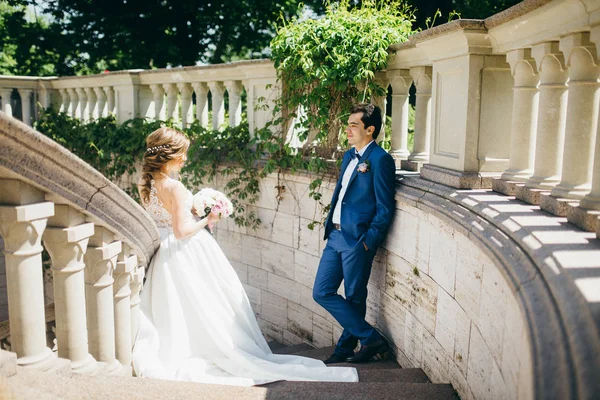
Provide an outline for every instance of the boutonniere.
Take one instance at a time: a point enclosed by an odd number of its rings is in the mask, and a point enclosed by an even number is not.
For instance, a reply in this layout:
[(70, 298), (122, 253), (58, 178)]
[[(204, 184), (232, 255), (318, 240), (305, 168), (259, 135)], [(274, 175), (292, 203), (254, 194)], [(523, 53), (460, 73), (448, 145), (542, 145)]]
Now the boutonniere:
[(369, 171), (370, 167), (370, 163), (368, 159), (364, 162), (359, 164), (357, 168), (357, 171), (361, 173), (365, 173)]

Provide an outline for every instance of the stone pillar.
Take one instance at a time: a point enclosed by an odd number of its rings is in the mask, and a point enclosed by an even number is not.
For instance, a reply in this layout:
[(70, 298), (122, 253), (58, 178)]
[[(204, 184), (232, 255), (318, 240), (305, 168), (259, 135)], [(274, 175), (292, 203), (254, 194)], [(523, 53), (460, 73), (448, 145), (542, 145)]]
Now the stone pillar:
[(93, 113), (94, 118), (100, 118), (107, 117), (108, 115), (106, 98), (106, 94), (102, 87), (97, 87), (93, 89), (96, 97), (96, 101)]
[(116, 111), (115, 91), (114, 91), (113, 87), (107, 86), (103, 88), (105, 92), (107, 101), (107, 116), (108, 114), (112, 114), (114, 115)]
[(536, 142), (536, 137), (538, 106), (538, 91), (539, 77), (535, 62), (531, 55), (531, 49), (519, 49), (511, 51), (507, 54), (507, 60), (511, 67), (511, 71), (515, 81), (512, 114), (511, 139), (511, 145), (509, 167), (502, 175), (502, 180), (524, 182), (532, 175)]
[(75, 89), (78, 97), (78, 102), (77, 109), (75, 117), (80, 119), (85, 122), (87, 122), (87, 116), (89, 115), (88, 108), (88, 100), (86, 92), (84, 88), (79, 88), (79, 87)]
[(564, 54), (569, 71), (568, 96), (564, 150), (562, 165), (561, 181), (551, 192), (553, 197), (564, 198), (581, 199), (591, 190), (592, 169), (595, 135), (597, 127), (600, 101), (598, 79), (600, 71), (598, 67), (598, 59), (595, 46), (589, 41), (589, 32), (571, 34), (560, 39), (560, 48)]
[(242, 83), (246, 91), (246, 110), (249, 130), (249, 134), (250, 138), (254, 138), (255, 134), (255, 96), (254, 85), (251, 80), (243, 80)]
[(97, 104), (97, 101), (94, 89), (89, 87), (84, 89), (86, 94), (87, 100), (87, 106), (85, 111), (85, 115), (86, 121), (98, 119), (98, 112), (96, 108)]
[(380, 107), (382, 115), (382, 123), (381, 130), (376, 140), (377, 143), (381, 143), (384, 139), (386, 129), (389, 129), (389, 127), (386, 128), (386, 120), (387, 98), (387, 93), (390, 82), (387, 76), (380, 74), (374, 80), (378, 85), (384, 89), (384, 94), (381, 96), (373, 96), (372, 100), (374, 104)]
[(31, 100), (31, 95), (33, 94), (33, 90), (29, 89), (18, 89), (19, 94), (21, 98), (22, 116), (22, 121), (26, 124), (30, 126), (33, 124), (31, 119), (32, 115)]
[(127, 245), (123, 245), (123, 250), (119, 255), (114, 274), (115, 281), (113, 288), (114, 299), (115, 333), (116, 357), (120, 363), (126, 366), (130, 365), (132, 360), (131, 357), (132, 349), (131, 304), (130, 297), (132, 293), (130, 286), (132, 274), (138, 262), (137, 256), (131, 253)]
[(12, 105), (11, 101), (12, 89), (8, 88), (0, 88), (0, 96), (2, 100), (2, 111), (7, 114), (7, 115), (12, 117), (13, 113), (12, 112)]
[(410, 68), (410, 73), (414, 80), (416, 91), (415, 121), (413, 150), (408, 159), (409, 163), (403, 163), (409, 170), (420, 170), (420, 165), (429, 161), (429, 155), (431, 124), (431, 104), (432, 82), (432, 68), (425, 66)]
[(130, 299), (131, 321), (131, 337), (132, 343), (135, 343), (140, 322), (140, 304), (141, 300), (139, 295), (142, 288), (144, 278), (145, 274), (145, 270), (144, 266), (138, 266), (132, 274), (130, 286), (131, 290)]
[(229, 97), (229, 123), (230, 127), (235, 127), (239, 125), (241, 121), (242, 107), (241, 99), (241, 95), (243, 88), (240, 81), (227, 81), (223, 84), (225, 84)]
[(393, 70), (387, 72), (387, 77), (392, 88), (392, 116), (391, 139), (391, 154), (396, 162), (397, 167), (400, 167), (401, 160), (406, 160), (410, 154), (408, 150), (408, 122), (409, 102), (408, 100), (410, 87), (412, 86), (413, 79), (408, 70)]
[(207, 102), (208, 88), (206, 83), (200, 82), (195, 82), (191, 84), (196, 95), (196, 118), (199, 122), (200, 126), (204, 127), (208, 127), (208, 100)]
[(68, 92), (67, 89), (59, 89), (59, 92), (62, 100), (61, 105), (59, 109), (59, 112), (65, 113), (69, 114), (70, 101), (70, 97)]
[(54, 214), (54, 203), (44, 201), (44, 193), (20, 181), (4, 179), (0, 181), (0, 205), (0, 233), (4, 241), (4, 249), (12, 352), (16, 352), (19, 366), (47, 369), (51, 368), (55, 359), (53, 352), (46, 346), (46, 330), (43, 283), (42, 250), (41, 239), (49, 218)]
[(58, 356), (71, 360), (72, 369), (79, 373), (90, 373), (96, 368), (96, 360), (89, 354), (88, 345), (88, 333), (86, 323), (86, 312), (84, 270), (85, 265), (83, 259), (86, 252), (89, 239), (94, 234), (94, 223), (85, 223), (85, 216), (67, 205), (56, 204), (55, 209), (55, 216), (49, 219), (49, 226), (43, 236), (44, 243), (52, 259), (52, 264)]
[(166, 115), (166, 119), (172, 119), (177, 122), (179, 120), (178, 101), (178, 90), (176, 84), (171, 83), (169, 84), (163, 84), (163, 86), (167, 95)]
[(183, 130), (188, 127), (189, 122), (193, 121), (192, 106), (191, 108), (192, 100), (192, 89), (190, 83), (178, 83), (177, 86), (181, 95), (181, 126)]
[[(532, 54), (540, 71), (539, 102), (534, 172), (525, 184), (526, 188), (550, 190), (559, 182), (562, 162), (567, 105), (567, 88), (566, 83), (568, 76), (563, 55), (560, 51), (558, 42), (548, 42), (536, 45), (532, 49)], [(539, 203), (539, 194), (535, 195), (533, 191), (526, 191), (518, 198), (531, 203)]]
[(150, 87), (153, 95), (154, 109), (154, 119), (162, 121), (166, 120), (166, 115), (165, 92), (161, 84), (151, 84)]
[(212, 126), (214, 130), (218, 130), (223, 125), (224, 121), (224, 87), (222, 83), (213, 81), (208, 83), (212, 97)]
[(90, 240), (85, 257), (86, 311), (87, 315), (88, 341), (91, 354), (99, 361), (106, 362), (111, 372), (121, 368), (115, 357), (115, 340), (113, 294), (113, 271), (116, 265), (118, 255), (121, 251), (121, 242), (113, 240), (114, 236), (104, 228), (96, 227), (95, 232)]

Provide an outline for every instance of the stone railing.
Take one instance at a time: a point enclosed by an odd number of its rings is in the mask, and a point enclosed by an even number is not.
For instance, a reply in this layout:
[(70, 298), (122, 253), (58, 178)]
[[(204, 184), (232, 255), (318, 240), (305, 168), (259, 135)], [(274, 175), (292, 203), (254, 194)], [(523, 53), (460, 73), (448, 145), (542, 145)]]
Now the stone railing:
[[(91, 167), (51, 140), (12, 118), (0, 112), (0, 232), (2, 237), (8, 296), (11, 350), (17, 354), (19, 365), (45, 370), (52, 369), (62, 359), (69, 359), (74, 372), (131, 374), (131, 350), (139, 319), (139, 295), (144, 275), (144, 268), (159, 245), (159, 236), (155, 225), (145, 211), (128, 196)], [(44, 249), (50, 254), (53, 279), (54, 303), (58, 357), (47, 347), (44, 308), (42, 253)]]
[[(420, 169), (423, 178), (457, 188), (467, 189), (490, 188), (511, 195), (559, 216), (566, 216), (569, 221), (588, 231), (600, 231), (600, 141), (598, 137), (599, 89), (600, 1), (528, 0), (485, 20), (459, 20), (413, 35), (408, 42), (392, 46), (392, 53), (385, 77), (392, 88), (392, 141), (393, 153), (406, 169)], [(413, 152), (408, 154), (406, 143), (408, 90), (414, 82), (416, 89), (415, 132)]]

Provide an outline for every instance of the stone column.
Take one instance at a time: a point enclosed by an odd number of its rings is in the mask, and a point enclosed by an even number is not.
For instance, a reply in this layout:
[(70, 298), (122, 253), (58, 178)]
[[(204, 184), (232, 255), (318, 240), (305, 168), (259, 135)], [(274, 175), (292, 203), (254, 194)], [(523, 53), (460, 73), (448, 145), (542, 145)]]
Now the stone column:
[(79, 103), (79, 98), (77, 92), (74, 88), (69, 88), (68, 91), (70, 99), (69, 107), (68, 111), (68, 115), (73, 118), (78, 118), (80, 106)]
[(166, 120), (166, 115), (165, 92), (161, 84), (151, 84), (150, 87), (153, 95), (154, 109), (154, 119), (162, 121)]
[(12, 112), (12, 105), (11, 101), (12, 89), (8, 88), (0, 88), (0, 96), (2, 99), (2, 111), (7, 114), (7, 115), (12, 117), (13, 113)]
[(85, 113), (85, 117), (87, 121), (98, 119), (97, 101), (94, 89), (92, 88), (84, 88), (86, 94), (87, 100), (87, 105)]
[(79, 373), (90, 373), (96, 368), (96, 360), (89, 354), (88, 345), (88, 333), (86, 323), (86, 312), (84, 270), (85, 265), (83, 259), (90, 238), (94, 232), (94, 223), (85, 223), (85, 216), (67, 205), (56, 204), (55, 209), (55, 216), (49, 219), (49, 226), (43, 236), (44, 243), (52, 259), (52, 264), (58, 356), (71, 360), (72, 369)]
[[(539, 107), (536, 140), (536, 146), (533, 176), (529, 178), (525, 184), (526, 188), (550, 190), (559, 182), (562, 162), (567, 107), (567, 88), (566, 83), (568, 76), (563, 55), (560, 51), (558, 42), (553, 41), (535, 45), (532, 49), (532, 53), (540, 72), (539, 99)], [(516, 194), (520, 199), (532, 203), (539, 203), (539, 192), (531, 191), (525, 191), (521, 194)]]
[(564, 55), (569, 69), (568, 100), (564, 149), (564, 154), (562, 165), (561, 181), (551, 192), (552, 196), (562, 198), (581, 199), (591, 190), (592, 169), (595, 135), (597, 127), (599, 107), (600, 103), (598, 78), (600, 71), (598, 67), (598, 59), (595, 46), (589, 41), (589, 32), (571, 34), (560, 39), (560, 47)]
[(110, 114), (115, 114), (116, 107), (115, 94), (113, 87), (107, 86), (103, 88), (105, 92), (107, 101), (107, 115)]
[(393, 70), (387, 72), (387, 77), (392, 88), (392, 116), (391, 139), (391, 154), (396, 162), (397, 167), (400, 167), (401, 160), (406, 160), (410, 154), (408, 150), (408, 134), (409, 90), (412, 85), (413, 79), (408, 70), (405, 69), (401, 70)]
[(420, 170), (419, 165), (429, 161), (430, 134), (431, 128), (431, 107), (432, 85), (432, 68), (425, 66), (410, 68), (410, 73), (414, 80), (416, 91), (415, 121), (413, 150), (408, 159), (409, 163), (405, 163), (409, 170)]
[(75, 117), (80, 119), (85, 122), (87, 122), (87, 116), (89, 115), (88, 108), (88, 100), (86, 92), (84, 88), (75, 88), (78, 98), (78, 102), (77, 109)]
[(167, 95), (166, 115), (166, 119), (172, 119), (177, 122), (179, 120), (178, 101), (178, 90), (176, 84), (171, 83), (169, 84), (163, 84), (164, 89)]
[(22, 121), (26, 124), (30, 126), (32, 125), (31, 116), (32, 118), (31, 99), (31, 95), (33, 94), (33, 90), (29, 89), (18, 89), (19, 94), (21, 98), (22, 114)]
[(208, 83), (212, 97), (212, 126), (214, 130), (218, 130), (223, 125), (224, 121), (224, 87), (222, 83), (213, 81)]
[(43, 283), (42, 250), (41, 239), (49, 218), (54, 214), (54, 203), (44, 201), (44, 193), (20, 181), (3, 179), (0, 183), (0, 205), (0, 233), (3, 237), (9, 311), (9, 317), (12, 351), (16, 352), (19, 366), (40, 368), (45, 370), (51, 368), (55, 359), (53, 352), (46, 346), (46, 330)]
[(113, 294), (113, 271), (116, 265), (118, 255), (121, 251), (121, 241), (113, 241), (114, 235), (102, 227), (96, 227), (95, 232), (90, 241), (85, 257), (86, 310), (87, 314), (88, 341), (91, 354), (99, 361), (106, 362), (109, 366), (110, 371), (120, 370), (120, 365), (115, 356), (115, 340)]
[[(380, 143), (384, 140), (386, 127), (386, 120), (387, 98), (387, 93), (390, 82), (387, 76), (383, 75), (378, 75), (374, 80), (378, 85), (384, 89), (384, 94), (381, 96), (373, 96), (372, 100), (374, 104), (380, 107), (382, 115), (382, 123), (381, 130), (376, 140), (377, 143)], [(392, 144), (393, 146), (393, 139)]]
[(208, 88), (206, 83), (200, 82), (195, 82), (191, 84), (196, 95), (196, 118), (199, 122), (200, 126), (204, 127), (208, 127), (208, 100), (207, 102)]
[(178, 83), (177, 86), (181, 95), (181, 126), (184, 130), (188, 126), (189, 122), (193, 121), (192, 108), (191, 106), (192, 102), (192, 89), (190, 83)]
[(123, 249), (119, 256), (114, 273), (115, 282), (113, 288), (114, 299), (115, 333), (116, 357), (120, 363), (126, 366), (130, 365), (132, 360), (131, 355), (132, 351), (131, 318), (131, 304), (130, 297), (132, 292), (130, 286), (132, 274), (138, 262), (137, 256), (131, 253), (128, 246), (124, 244)]
[(224, 81), (229, 97), (229, 123), (230, 127), (235, 127), (239, 125), (241, 121), (242, 107), (241, 99), (241, 95), (243, 88), (240, 81)]
[(96, 102), (93, 114), (95, 119), (100, 118), (107, 117), (108, 115), (106, 100), (106, 94), (102, 87), (97, 87), (93, 89), (96, 97)]
[(62, 100), (59, 112), (66, 113), (68, 114), (70, 105), (70, 98), (67, 89), (59, 89), (59, 92)]
[(138, 266), (132, 273), (131, 281), (130, 285), (131, 291), (130, 297), (131, 323), (131, 337), (132, 343), (135, 343), (140, 322), (140, 301), (141, 303), (140, 295), (140, 291), (141, 291), (145, 274), (145, 270), (144, 266)]
[(538, 107), (538, 92), (539, 76), (534, 59), (532, 58), (530, 49), (520, 49), (511, 51), (507, 55), (507, 60), (511, 67), (511, 71), (515, 81), (512, 114), (511, 137), (511, 145), (509, 167), (502, 175), (502, 180), (524, 182), (532, 175), (536, 142), (536, 138)]

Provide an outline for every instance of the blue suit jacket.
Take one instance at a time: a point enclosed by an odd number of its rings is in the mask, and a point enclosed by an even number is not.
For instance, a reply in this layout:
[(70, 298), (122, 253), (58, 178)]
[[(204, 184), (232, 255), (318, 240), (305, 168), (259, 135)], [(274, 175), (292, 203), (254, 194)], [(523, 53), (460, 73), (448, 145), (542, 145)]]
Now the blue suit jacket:
[[(340, 221), (342, 235), (350, 247), (364, 241), (370, 250), (375, 250), (382, 242), (392, 220), (395, 210), (395, 164), (393, 158), (376, 143), (372, 143), (366, 150), (352, 174), (343, 200)], [(340, 193), (342, 179), (346, 168), (351, 159), (350, 152), (356, 151), (352, 148), (344, 154), (340, 174), (332, 199), (331, 207), (325, 225), (324, 239), (328, 238), (333, 228), (332, 216)], [(358, 165), (363, 163), (368, 164), (368, 171), (363, 173), (358, 171)]]

